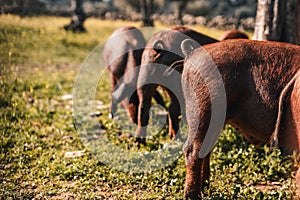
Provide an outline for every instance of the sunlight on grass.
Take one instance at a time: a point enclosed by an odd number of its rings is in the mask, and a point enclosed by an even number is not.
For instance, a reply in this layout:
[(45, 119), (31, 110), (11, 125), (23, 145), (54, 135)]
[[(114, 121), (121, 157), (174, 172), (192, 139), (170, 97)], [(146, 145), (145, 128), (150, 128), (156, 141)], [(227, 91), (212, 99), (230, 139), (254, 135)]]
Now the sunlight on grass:
[(73, 63), (80, 63), (88, 56), (89, 52), (95, 48), (99, 44), (107, 39), (114, 29), (126, 25), (132, 25), (139, 26), (139, 23), (133, 23), (121, 21), (112, 22), (93, 18), (88, 18), (85, 23), (87, 29), (87, 33), (78, 34), (64, 31), (62, 27), (70, 22), (69, 18), (43, 16), (41, 17), (22, 17), (11, 15), (1, 15), (0, 20), (1, 38), (3, 38), (1, 45), (3, 50), (0, 54), (1, 63), (15, 62), (25, 64), (29, 61), (31, 63), (56, 64)]

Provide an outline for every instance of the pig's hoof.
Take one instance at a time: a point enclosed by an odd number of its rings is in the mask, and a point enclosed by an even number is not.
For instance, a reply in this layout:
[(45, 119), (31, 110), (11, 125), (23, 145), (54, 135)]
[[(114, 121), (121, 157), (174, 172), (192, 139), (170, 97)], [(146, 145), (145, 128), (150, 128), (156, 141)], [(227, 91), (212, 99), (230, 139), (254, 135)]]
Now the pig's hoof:
[(146, 146), (146, 138), (135, 138), (135, 143), (136, 147), (140, 148), (140, 146), (141, 144), (145, 146)]
[(185, 187), (184, 194), (184, 199), (197, 200), (202, 199), (201, 196), (203, 196), (198, 193), (200, 192), (197, 192), (197, 191), (190, 188)]
[(199, 196), (201, 195), (191, 194), (184, 194), (184, 199), (187, 200), (198, 200), (203, 199)]

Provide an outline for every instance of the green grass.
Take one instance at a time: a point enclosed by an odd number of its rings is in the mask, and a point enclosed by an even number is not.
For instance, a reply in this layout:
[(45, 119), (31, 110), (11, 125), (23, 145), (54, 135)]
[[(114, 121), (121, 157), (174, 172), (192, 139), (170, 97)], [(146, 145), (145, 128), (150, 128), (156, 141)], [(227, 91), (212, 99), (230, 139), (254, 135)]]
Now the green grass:
[[(60, 28), (70, 21), (66, 18), (54, 17), (42, 17), (22, 18), (10, 15), (1, 15), (0, 20), (0, 70), (0, 169), (0, 199), (65, 199), (69, 198), (80, 199), (182, 199), (185, 174), (184, 160), (183, 155), (171, 165), (153, 172), (136, 174), (119, 171), (106, 166), (90, 153), (80, 138), (73, 125), (72, 106), (70, 101), (60, 98), (66, 94), (72, 94), (75, 77), (79, 69), (80, 64), (94, 47), (106, 38), (115, 28), (129, 23), (120, 21), (114, 22), (92, 19), (88, 19), (86, 23), (87, 33), (81, 34), (68, 33)], [(226, 126), (212, 154), (211, 165), (211, 185), (208, 199), (290, 199), (295, 196), (294, 170), (296, 155), (284, 156), (279, 149), (272, 151), (266, 146), (255, 148), (244, 139), (231, 126)], [(104, 109), (104, 114), (98, 118), (111, 142), (131, 152), (145, 152), (160, 149), (163, 144), (168, 141), (165, 130), (158, 133), (148, 140), (148, 145), (139, 150), (134, 149), (133, 140), (112, 121), (106, 117), (108, 110)], [(109, 87), (107, 76), (98, 86), (97, 96), (106, 106), (109, 102)], [(86, 154), (76, 158), (65, 158), (65, 152), (86, 150)], [(223, 32), (210, 30), (207, 34), (217, 38)], [(202, 27), (194, 27), (198, 30), (209, 30)], [(139, 26), (139, 23), (133, 24)]]

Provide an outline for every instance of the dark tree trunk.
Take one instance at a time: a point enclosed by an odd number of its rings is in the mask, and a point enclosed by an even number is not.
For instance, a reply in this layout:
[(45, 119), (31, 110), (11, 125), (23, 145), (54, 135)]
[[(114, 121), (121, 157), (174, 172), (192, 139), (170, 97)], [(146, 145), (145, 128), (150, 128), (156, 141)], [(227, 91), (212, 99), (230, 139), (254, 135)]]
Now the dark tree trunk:
[(298, 40), (297, 44), (299, 44), (300, 42), (300, 4), (298, 1), (297, 8), (297, 13), (296, 11), (297, 15), (297, 20), (296, 18), (297, 24), (297, 42)]
[(108, 4), (109, 4), (109, 9), (112, 10), (114, 9), (114, 0), (110, 0)]
[(153, 12), (153, 8), (154, 0), (140, 0), (141, 9), (143, 22), (143, 26), (152, 26), (150, 27), (154, 26), (154, 23), (152, 18), (151, 17), (151, 16)]
[(189, 1), (183, 0), (179, 2), (178, 10), (178, 14), (177, 18), (180, 22), (181, 25), (183, 25), (182, 15), (184, 10), (185, 9), (188, 2)]
[(260, 40), (266, 40), (286, 42), (296, 44), (300, 44), (299, 29), (300, 13), (299, 15), (300, 9), (300, 0), (258, 0), (258, 4), (256, 18), (255, 29), (253, 39)]
[(69, 25), (65, 25), (64, 28), (65, 30), (70, 31), (68, 30), (75, 32), (86, 32), (86, 30), (83, 25), (83, 24), (86, 19), (87, 18), (85, 12), (84, 14), (83, 5), (83, 1), (85, 0), (76, 0), (76, 6), (73, 16), (72, 14), (71, 23)]

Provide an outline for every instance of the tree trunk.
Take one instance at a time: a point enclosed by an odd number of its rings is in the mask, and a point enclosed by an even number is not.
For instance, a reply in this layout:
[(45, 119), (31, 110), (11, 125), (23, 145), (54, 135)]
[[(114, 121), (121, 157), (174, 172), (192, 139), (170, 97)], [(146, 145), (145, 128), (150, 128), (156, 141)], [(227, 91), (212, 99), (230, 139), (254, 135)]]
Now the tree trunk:
[(182, 25), (184, 24), (182, 19), (182, 15), (184, 10), (185, 9), (188, 2), (189, 1), (183, 0), (179, 2), (178, 11), (178, 16), (177, 17), (180, 22), (181, 26)]
[(109, 9), (112, 10), (113, 10), (114, 6), (114, 0), (110, 0), (108, 3)]
[(141, 9), (143, 22), (143, 26), (152, 26), (150, 27), (154, 26), (154, 23), (152, 18), (151, 17), (151, 16), (153, 12), (153, 8), (154, 0), (140, 0)]
[(300, 44), (299, 30), (300, 22), (300, 8), (299, 3), (300, 5), (300, 0), (258, 0), (258, 4), (256, 18), (255, 29), (253, 39), (258, 40), (265, 40), (286, 42), (296, 44)]
[(299, 44), (300, 42), (300, 4), (298, 1), (297, 8), (297, 13), (296, 11), (297, 15), (297, 44)]
[(75, 32), (86, 32), (86, 30), (83, 25), (84, 22), (86, 18), (87, 18), (85, 12), (84, 14), (83, 3), (84, 0), (76, 0), (76, 7), (73, 15), (71, 19), (71, 23), (69, 25), (65, 25), (64, 28), (65, 30), (70, 31), (68, 30)]

